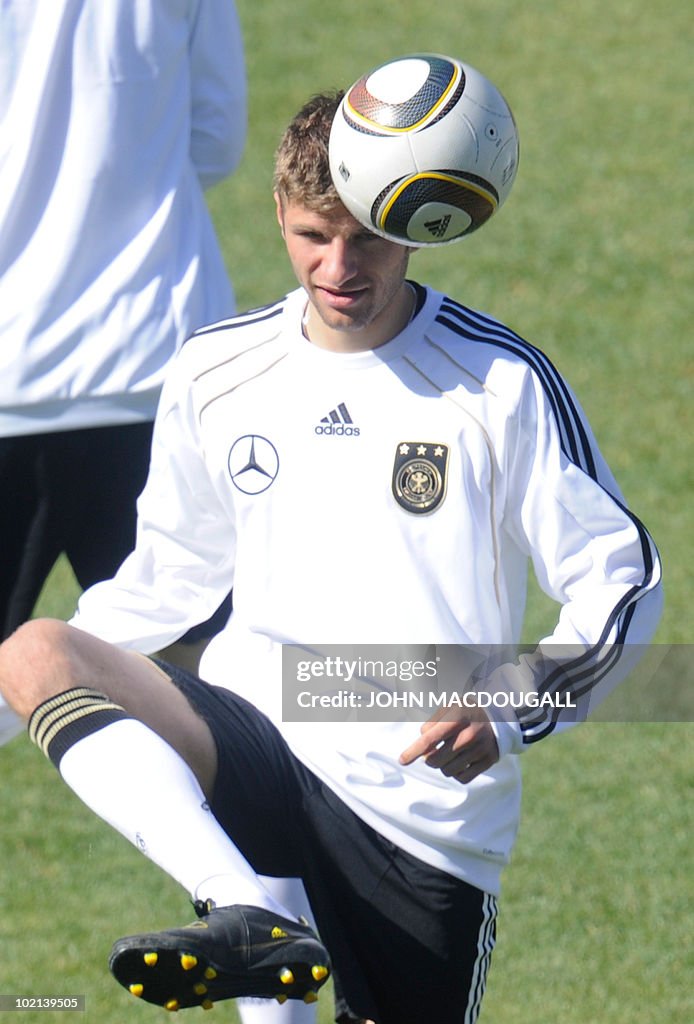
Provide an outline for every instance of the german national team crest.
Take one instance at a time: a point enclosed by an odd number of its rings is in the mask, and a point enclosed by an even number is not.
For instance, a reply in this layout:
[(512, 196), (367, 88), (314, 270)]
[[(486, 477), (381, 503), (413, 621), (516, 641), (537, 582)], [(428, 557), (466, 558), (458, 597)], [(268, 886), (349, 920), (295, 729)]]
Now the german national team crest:
[(402, 442), (397, 447), (394, 462), (392, 485), (393, 494), (402, 508), (414, 514), (425, 514), (433, 512), (444, 499), (446, 491), (446, 480), (449, 449), (447, 445), (421, 442)]

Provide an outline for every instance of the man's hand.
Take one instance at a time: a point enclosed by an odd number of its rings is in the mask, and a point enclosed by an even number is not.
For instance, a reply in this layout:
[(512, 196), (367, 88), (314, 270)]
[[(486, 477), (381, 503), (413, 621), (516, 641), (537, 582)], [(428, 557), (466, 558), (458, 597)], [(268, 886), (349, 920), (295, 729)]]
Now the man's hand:
[(470, 709), (461, 717), (459, 712), (449, 708), (441, 710), (421, 726), (421, 736), (400, 755), (400, 763), (407, 766), (423, 756), (427, 765), (462, 783), (467, 783), (492, 766), (500, 758), (495, 735), (488, 717), (482, 709)]

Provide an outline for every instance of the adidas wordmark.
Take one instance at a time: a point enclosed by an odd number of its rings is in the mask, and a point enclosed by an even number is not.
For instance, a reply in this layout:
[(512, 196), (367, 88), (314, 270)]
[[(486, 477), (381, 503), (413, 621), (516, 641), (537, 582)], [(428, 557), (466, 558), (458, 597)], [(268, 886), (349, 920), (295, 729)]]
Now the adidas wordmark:
[(318, 425), (314, 428), (314, 432), (319, 435), (346, 436), (359, 436), (360, 432), (359, 427), (355, 426), (344, 402), (340, 403), (337, 407), (333, 409), (325, 416), (320, 421)]

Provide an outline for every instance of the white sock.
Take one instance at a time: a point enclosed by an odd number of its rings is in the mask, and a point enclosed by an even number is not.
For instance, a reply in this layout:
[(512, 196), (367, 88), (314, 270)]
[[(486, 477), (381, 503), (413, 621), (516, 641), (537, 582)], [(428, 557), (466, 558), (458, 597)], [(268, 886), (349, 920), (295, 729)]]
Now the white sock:
[(189, 766), (167, 742), (140, 721), (127, 718), (112, 723), (77, 741), (63, 754), (59, 768), (61, 776), (82, 801), (187, 889), (194, 899), (212, 899), (219, 907), (235, 903), (259, 906), (292, 919), (292, 914), (269, 893), (245, 858), (222, 829), (209, 809), (204, 793)]

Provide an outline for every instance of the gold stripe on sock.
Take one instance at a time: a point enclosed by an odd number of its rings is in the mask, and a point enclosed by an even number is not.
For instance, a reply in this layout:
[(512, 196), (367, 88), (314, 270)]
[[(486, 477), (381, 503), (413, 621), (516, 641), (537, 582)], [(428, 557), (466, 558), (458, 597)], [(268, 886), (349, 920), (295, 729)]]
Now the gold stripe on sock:
[[(91, 715), (102, 712), (125, 716), (124, 708), (113, 702), (104, 694), (89, 688), (74, 688), (50, 698), (37, 707), (30, 718), (28, 727), (30, 739), (50, 758), (49, 750), (50, 744), (63, 729), (82, 719), (86, 720)], [(93, 731), (87, 726), (85, 734)]]

